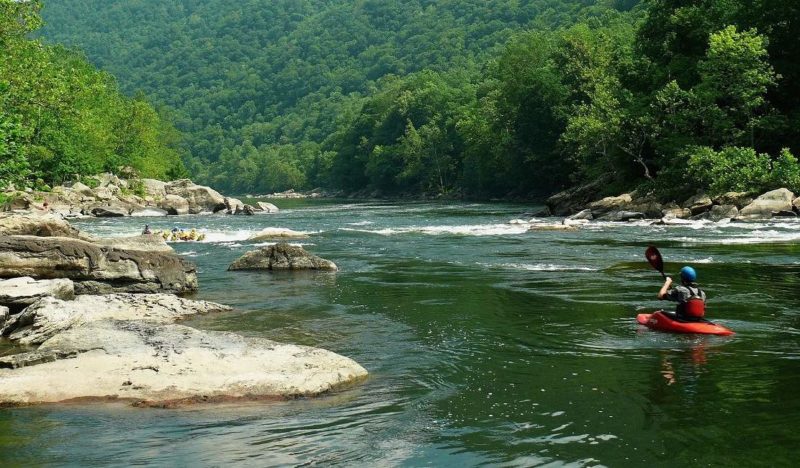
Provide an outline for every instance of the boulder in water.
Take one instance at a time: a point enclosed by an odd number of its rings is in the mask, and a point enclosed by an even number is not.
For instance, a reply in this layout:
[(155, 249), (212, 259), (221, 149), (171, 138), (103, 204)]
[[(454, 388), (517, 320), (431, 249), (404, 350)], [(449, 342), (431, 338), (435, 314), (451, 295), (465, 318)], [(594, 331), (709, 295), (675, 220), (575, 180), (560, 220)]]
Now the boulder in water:
[(275, 213), (279, 212), (279, 208), (273, 204), (272, 203), (260, 202), (256, 202), (256, 208), (260, 210), (261, 211), (268, 213)]
[(307, 238), (309, 234), (285, 228), (266, 228), (252, 236), (247, 240), (254, 241), (259, 241), (276, 239), (287, 238)]
[(301, 247), (282, 242), (275, 245), (262, 248), (258, 250), (249, 252), (232, 263), (228, 269), (229, 271), (244, 270), (312, 270), (337, 271), (338, 267), (332, 262), (308, 253)]
[(792, 210), (792, 203), (795, 197), (793, 193), (787, 189), (783, 188), (764, 193), (741, 210), (737, 219), (743, 219), (741, 220), (768, 218), (772, 217), (773, 213)]
[(38, 279), (68, 278), (75, 282), (75, 291), (79, 294), (102, 294), (116, 292), (157, 293), (155, 292), (187, 293), (197, 289), (196, 267), (171, 251), (155, 251), (148, 246), (131, 248), (131, 245), (115, 247), (112, 240), (104, 245), (71, 238), (20, 236), (0, 236), (0, 278), (28, 276)]
[(594, 217), (591, 209), (586, 209), (577, 213), (566, 218), (566, 220), (590, 220), (594, 219)]

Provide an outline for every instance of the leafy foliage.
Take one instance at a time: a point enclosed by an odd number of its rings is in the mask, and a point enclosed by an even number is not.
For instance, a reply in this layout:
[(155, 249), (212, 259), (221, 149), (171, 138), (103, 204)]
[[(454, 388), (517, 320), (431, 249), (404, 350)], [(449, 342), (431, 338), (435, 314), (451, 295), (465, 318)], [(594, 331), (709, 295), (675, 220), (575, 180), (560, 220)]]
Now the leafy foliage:
[[(48, 4), (46, 37), (85, 48), (95, 62), (119, 76), (127, 93), (141, 88), (160, 105), (168, 106), (176, 126), (187, 133), (187, 167), (194, 176), (224, 189), (240, 192), (323, 186), (354, 192), (397, 194), (458, 194), (483, 197), (541, 195), (612, 172), (615, 178), (608, 190), (644, 184), (658, 188), (664, 197), (676, 197), (699, 190), (762, 190), (797, 184), (798, 163), (792, 155), (800, 153), (800, 3), (780, 0), (646, 0), (638, 1), (540, 0), (296, 0), (227, 2), (222, 0), (122, 1), (66, 0)], [(153, 148), (154, 134), (135, 130), (143, 148)], [(48, 160), (49, 155), (31, 149), (31, 161)], [(112, 153), (135, 159), (124, 147)], [(145, 122), (155, 122), (144, 112), (137, 112)], [(141, 125), (128, 124), (121, 129), (142, 129)]]
[(164, 177), (169, 169), (182, 166), (179, 153), (168, 145), (164, 138), (170, 127), (142, 97), (129, 99), (121, 94), (111, 76), (94, 68), (81, 54), (58, 46), (46, 46), (26, 36), (40, 25), (38, 1), (0, 0), (0, 103), (0, 185), (11, 183), (30, 186), (40, 179), (38, 186), (62, 182), (79, 175), (93, 174), (106, 170), (117, 170), (119, 166), (132, 166), (146, 176)]

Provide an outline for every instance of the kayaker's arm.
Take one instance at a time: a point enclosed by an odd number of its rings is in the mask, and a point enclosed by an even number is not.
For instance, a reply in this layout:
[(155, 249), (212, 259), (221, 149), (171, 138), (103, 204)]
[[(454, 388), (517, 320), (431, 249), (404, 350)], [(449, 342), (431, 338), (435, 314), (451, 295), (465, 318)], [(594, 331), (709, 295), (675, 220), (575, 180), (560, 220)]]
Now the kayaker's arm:
[(669, 277), (667, 277), (663, 285), (658, 294), (658, 299), (662, 300), (666, 298), (667, 292), (669, 288), (672, 283), (672, 279)]

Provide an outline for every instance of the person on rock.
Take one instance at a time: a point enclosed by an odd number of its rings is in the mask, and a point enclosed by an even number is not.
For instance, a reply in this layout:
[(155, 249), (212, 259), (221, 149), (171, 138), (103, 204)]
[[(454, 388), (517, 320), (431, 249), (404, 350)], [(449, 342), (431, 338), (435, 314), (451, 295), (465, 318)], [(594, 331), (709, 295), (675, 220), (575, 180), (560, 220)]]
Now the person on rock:
[(670, 300), (678, 303), (674, 313), (666, 312), (670, 317), (678, 321), (690, 322), (695, 321), (706, 321), (704, 317), (705, 312), (706, 294), (696, 283), (697, 275), (695, 269), (690, 266), (685, 266), (680, 270), (681, 284), (671, 289), (672, 279), (668, 276), (658, 294), (659, 300)]
[(144, 228), (142, 234), (144, 235), (148, 235), (153, 233), (151, 231), (149, 225), (146, 224)]

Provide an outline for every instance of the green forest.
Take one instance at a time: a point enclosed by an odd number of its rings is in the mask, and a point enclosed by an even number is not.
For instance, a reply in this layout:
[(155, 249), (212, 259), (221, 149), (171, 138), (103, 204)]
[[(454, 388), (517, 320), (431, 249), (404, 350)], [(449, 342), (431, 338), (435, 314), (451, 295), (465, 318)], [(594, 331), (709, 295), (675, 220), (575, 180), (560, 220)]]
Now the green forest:
[(186, 174), (179, 150), (181, 136), (168, 121), (164, 120), (142, 94), (131, 97), (122, 94), (112, 76), (92, 65), (80, 52), (55, 45), (51, 46), (30, 38), (30, 34), (41, 26), (40, 3), (35, 1), (0, 0), (0, 127), (0, 188), (11, 185), (41, 189), (86, 175), (128, 167), (144, 176), (167, 178)]
[[(125, 106), (141, 106), (152, 130), (147, 148), (167, 147), (155, 171), (179, 170), (174, 158), (179, 153), (192, 177), (228, 192), (247, 193), (320, 187), (351, 193), (393, 196), (537, 197), (612, 173), (609, 193), (645, 184), (669, 199), (702, 190), (712, 192), (764, 190), (783, 186), (800, 191), (800, 167), (794, 155), (800, 153), (800, 4), (777, 0), (392, 0), (243, 0), (140, 0), (130, 1), (64, 0), (45, 3), (43, 40), (82, 49), (94, 64), (117, 77), (126, 98), (121, 98), (111, 77), (86, 65), (79, 53), (20, 39), (27, 30), (3, 31), (3, 40), (22, 44), (19, 54), (33, 54), (57, 68), (67, 61), (83, 64), (84, 80), (102, 82), (108, 95), (91, 92), (69, 104), (98, 115), (71, 123), (100, 125), (126, 115)], [(75, 143), (26, 133), (26, 107), (4, 97), (5, 140), (23, 139), (30, 150), (31, 170), (43, 173), (54, 154), (75, 157)], [(112, 165), (138, 154), (141, 161), (152, 161), (149, 153), (117, 148), (94, 127), (91, 164)], [(3, 77), (3, 89), (20, 86)], [(20, 62), (3, 57), (4, 69)]]

